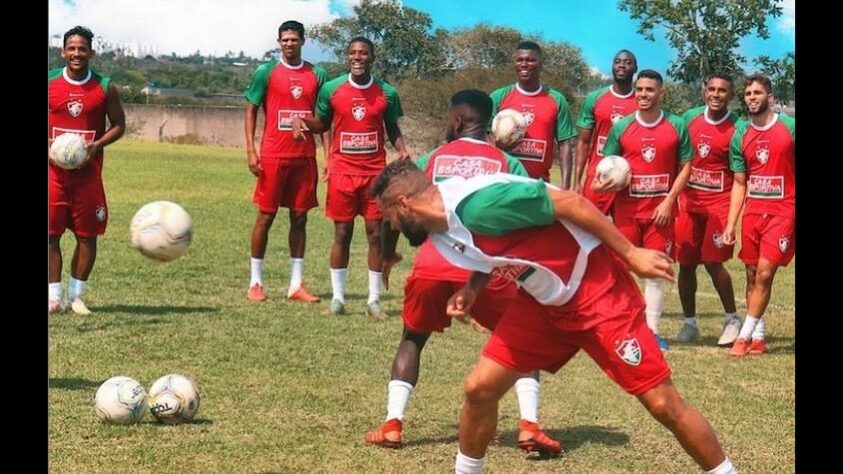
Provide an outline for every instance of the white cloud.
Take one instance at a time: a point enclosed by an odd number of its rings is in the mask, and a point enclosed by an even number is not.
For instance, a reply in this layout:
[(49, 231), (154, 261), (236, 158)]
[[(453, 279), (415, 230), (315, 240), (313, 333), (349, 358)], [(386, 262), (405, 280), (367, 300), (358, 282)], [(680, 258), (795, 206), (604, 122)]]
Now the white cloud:
[[(306, 26), (331, 21), (338, 16), (332, 9), (331, 0), (76, 0), (71, 3), (66, 0), (49, 0), (49, 35), (61, 35), (75, 25), (87, 26), (97, 35), (111, 41), (149, 43), (156, 45), (158, 54), (190, 55), (199, 50), (201, 54), (223, 56), (228, 50), (238, 54), (241, 50), (248, 56), (260, 58), (266, 51), (277, 47), (277, 28), (285, 20), (294, 19), (302, 22)], [(354, 3), (360, 0), (338, 0), (342, 3)], [(304, 56), (316, 49), (308, 48)]]
[(795, 0), (784, 0), (782, 7), (782, 15), (778, 20), (777, 28), (781, 31), (793, 35), (795, 31)]
[(594, 75), (598, 75), (603, 79), (608, 79), (612, 77), (601, 72), (599, 68), (596, 66), (590, 66), (589, 69), (590, 74)]

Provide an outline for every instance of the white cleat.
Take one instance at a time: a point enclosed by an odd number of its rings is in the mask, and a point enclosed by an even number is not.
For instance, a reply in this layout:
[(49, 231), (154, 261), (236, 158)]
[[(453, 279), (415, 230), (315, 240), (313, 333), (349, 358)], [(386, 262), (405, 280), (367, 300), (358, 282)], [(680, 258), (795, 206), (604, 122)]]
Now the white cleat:
[(64, 306), (60, 300), (48, 300), (48, 314), (53, 314), (58, 313), (64, 310)]
[(720, 346), (728, 346), (734, 343), (738, 337), (742, 324), (740, 318), (731, 318), (724, 326), (723, 331), (717, 343)]
[(92, 312), (88, 309), (84, 303), (79, 297), (73, 300), (70, 306), (71, 309), (75, 314), (84, 316), (86, 315), (90, 315)]

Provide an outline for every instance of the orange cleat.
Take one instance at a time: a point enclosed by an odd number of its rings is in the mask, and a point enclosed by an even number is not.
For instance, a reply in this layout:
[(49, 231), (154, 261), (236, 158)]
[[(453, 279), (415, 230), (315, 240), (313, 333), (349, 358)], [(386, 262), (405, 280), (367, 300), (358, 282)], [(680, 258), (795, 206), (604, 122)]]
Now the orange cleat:
[(764, 353), (769, 352), (766, 345), (764, 339), (753, 339), (750, 344), (748, 348), (748, 354), (753, 355), (761, 355)]
[(378, 445), (382, 447), (395, 449), (401, 447), (403, 441), (402, 428), (403, 424), (401, 420), (394, 418), (385, 422), (380, 429), (366, 433), (365, 440), (368, 443)]
[(309, 289), (302, 283), (299, 288), (294, 292), (287, 297), (289, 300), (306, 302), (307, 303), (316, 303), (321, 301), (321, 298), (311, 293)]
[(256, 283), (249, 288), (248, 293), (248, 299), (252, 301), (258, 302), (265, 301), (267, 298), (264, 292), (263, 288), (261, 284)]
[(734, 343), (728, 354), (734, 357), (743, 357), (747, 355), (749, 347), (749, 344), (747, 340), (742, 338), (737, 338)]
[(518, 438), (518, 443), (522, 450), (526, 452), (538, 452), (544, 455), (557, 456), (561, 455), (565, 451), (560, 442), (553, 439), (546, 435), (541, 429), (538, 424), (522, 419), (520, 422), (520, 432)]

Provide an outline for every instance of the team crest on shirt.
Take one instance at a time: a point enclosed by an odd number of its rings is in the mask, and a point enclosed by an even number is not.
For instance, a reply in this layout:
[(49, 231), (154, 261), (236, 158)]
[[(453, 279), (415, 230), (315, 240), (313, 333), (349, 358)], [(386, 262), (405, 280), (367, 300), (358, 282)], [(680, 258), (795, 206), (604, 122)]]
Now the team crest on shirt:
[(354, 118), (358, 121), (362, 121), (366, 114), (366, 108), (362, 103), (358, 103), (352, 106), (352, 114)]
[(615, 351), (622, 360), (628, 364), (633, 366), (637, 366), (640, 364), (642, 356), (642, 350), (639, 342), (636, 338), (632, 337), (616, 343)]
[(759, 143), (759, 145), (756, 151), (756, 157), (761, 164), (766, 164), (769, 158), (770, 153), (769, 148), (766, 147), (766, 144), (763, 145)]
[(303, 90), (302, 86), (298, 84), (292, 84), (290, 88), (290, 90), (291, 94), (294, 99), (298, 99), (302, 96)]
[(697, 146), (698, 156), (699, 154), (700, 158), (705, 159), (709, 154), (711, 150), (711, 147), (709, 143), (704, 142), (700, 142)]
[(718, 231), (713, 233), (713, 243), (715, 247), (719, 249), (723, 247), (725, 244), (724, 240), (723, 235), (722, 233)]
[(641, 150), (642, 156), (646, 162), (651, 163), (656, 157), (656, 149), (653, 145), (649, 144), (643, 144)]
[(83, 109), (83, 105), (82, 101), (77, 99), (67, 103), (67, 108), (70, 115), (74, 117), (78, 117), (82, 113)]
[(102, 205), (97, 207), (95, 211), (95, 215), (98, 221), (101, 222), (105, 221), (107, 215), (106, 208)]
[(779, 248), (782, 253), (786, 253), (787, 250), (790, 242), (788, 237), (786, 236), (781, 236), (778, 242)]
[(457, 252), (462, 253), (464, 253), (465, 249), (465, 245), (461, 243), (457, 242), (455, 242), (452, 244), (452, 248), (454, 248)]
[(617, 112), (613, 112), (610, 116), (611, 123), (614, 124), (621, 120), (623, 118), (622, 114)]
[(531, 111), (522, 111), (521, 114), (524, 118), (526, 123), (527, 128), (531, 125), (535, 118), (535, 113)]

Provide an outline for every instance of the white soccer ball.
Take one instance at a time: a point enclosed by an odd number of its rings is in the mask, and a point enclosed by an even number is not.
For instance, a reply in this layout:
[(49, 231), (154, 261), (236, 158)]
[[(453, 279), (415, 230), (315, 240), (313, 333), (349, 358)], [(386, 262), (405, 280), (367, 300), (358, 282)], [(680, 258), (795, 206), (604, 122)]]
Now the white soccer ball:
[(74, 133), (64, 133), (53, 140), (50, 149), (51, 160), (54, 164), (64, 169), (76, 169), (83, 165), (88, 159), (86, 144), (82, 135)]
[(192, 241), (192, 221), (188, 213), (179, 205), (169, 201), (154, 201), (143, 206), (134, 216), (131, 222), (130, 231), (132, 245), (142, 254), (153, 261), (165, 262), (175, 260), (186, 253)]
[(602, 158), (598, 163), (595, 172), (595, 177), (600, 184), (611, 180), (614, 184), (613, 189), (619, 190), (629, 185), (631, 178), (631, 169), (627, 160), (621, 156), (613, 155)]
[(149, 405), (151, 413), (160, 421), (166, 424), (178, 424), (191, 421), (194, 417), (199, 407), (200, 397), (195, 383), (186, 376), (178, 374), (168, 374), (156, 380), (149, 390)]
[(493, 117), (491, 130), (497, 146), (503, 148), (509, 148), (524, 136), (525, 130), (527, 126), (526, 120), (522, 114), (518, 111), (513, 109), (502, 109)]
[(98, 389), (95, 395), (95, 412), (102, 421), (117, 424), (130, 424), (135, 423), (141, 419), (147, 407), (147, 394), (142, 385), (137, 381), (127, 376), (115, 376), (105, 381)]

